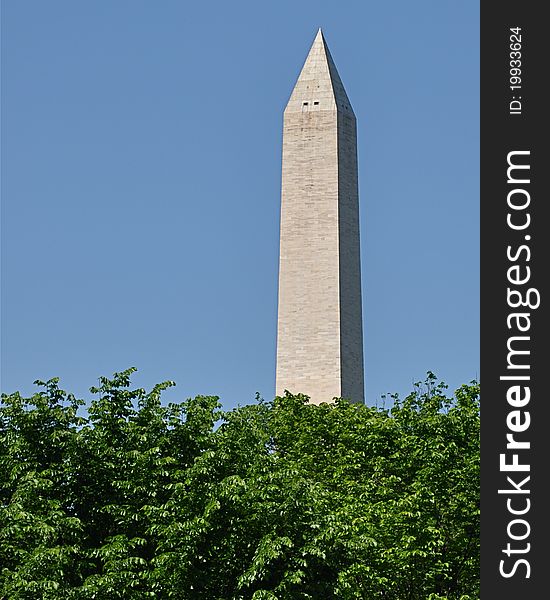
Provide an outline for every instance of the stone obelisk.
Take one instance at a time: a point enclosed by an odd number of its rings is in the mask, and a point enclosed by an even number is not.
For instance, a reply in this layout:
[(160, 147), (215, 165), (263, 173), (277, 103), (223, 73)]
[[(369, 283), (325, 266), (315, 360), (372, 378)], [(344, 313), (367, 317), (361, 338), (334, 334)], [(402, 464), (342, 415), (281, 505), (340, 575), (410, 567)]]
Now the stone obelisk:
[(312, 403), (330, 402), (335, 397), (343, 397), (356, 402), (364, 402), (364, 390), (357, 159), (356, 122), (355, 116), (321, 31), (319, 29), (284, 112), (282, 170), (276, 388), (277, 395), (283, 395), (285, 391), (308, 394)]

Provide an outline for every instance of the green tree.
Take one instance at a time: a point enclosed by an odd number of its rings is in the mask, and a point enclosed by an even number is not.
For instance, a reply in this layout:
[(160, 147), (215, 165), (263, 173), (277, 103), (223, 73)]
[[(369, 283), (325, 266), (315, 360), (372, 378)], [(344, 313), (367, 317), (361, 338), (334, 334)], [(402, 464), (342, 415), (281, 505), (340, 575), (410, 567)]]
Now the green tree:
[(337, 400), (334, 404), (310, 405), (305, 396), (287, 395), (222, 412), (217, 397), (199, 397), (179, 403), (162, 404), (161, 393), (171, 382), (156, 385), (151, 391), (131, 388), (131, 369), (100, 380), (85, 418), (77, 415), (81, 402), (59, 388), (57, 379), (37, 383), (42, 390), (28, 399), (17, 393), (3, 396), (0, 411), (0, 599), (121, 599), (164, 598), (209, 600), (364, 599), (376, 598), (412, 600), (471, 599), (479, 597), (479, 387), (475, 381), (458, 389), (451, 399), (432, 373), (403, 400), (393, 396), (393, 408), (386, 410)]

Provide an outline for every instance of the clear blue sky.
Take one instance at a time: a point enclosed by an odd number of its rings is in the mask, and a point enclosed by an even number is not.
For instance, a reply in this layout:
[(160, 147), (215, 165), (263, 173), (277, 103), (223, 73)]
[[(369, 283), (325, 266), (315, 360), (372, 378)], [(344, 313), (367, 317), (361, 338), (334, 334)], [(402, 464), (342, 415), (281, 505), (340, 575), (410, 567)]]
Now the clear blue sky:
[(252, 402), (257, 390), (267, 399), (274, 396), (282, 112), (317, 29), (321, 25), (358, 119), (358, 128), (365, 361), (367, 402), (374, 405), (385, 391), (405, 394), (430, 369), (453, 388), (479, 375), (479, 2), (433, 0), (378, 2), (209, 2), (101, 0), (95, 2), (4, 0), (2, 4), (2, 391), (33, 392), (32, 381), (60, 375), (63, 387), (86, 399), (98, 376), (137, 366), (136, 383), (147, 387), (169, 378), (178, 384), (165, 398), (175, 400), (198, 394), (218, 394), (226, 408)]

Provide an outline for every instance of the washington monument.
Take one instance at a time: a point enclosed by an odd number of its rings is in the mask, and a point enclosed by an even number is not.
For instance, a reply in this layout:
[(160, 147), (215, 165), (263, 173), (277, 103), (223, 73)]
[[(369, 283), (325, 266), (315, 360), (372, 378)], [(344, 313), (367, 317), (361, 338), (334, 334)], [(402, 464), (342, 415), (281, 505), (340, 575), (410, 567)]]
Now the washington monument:
[(276, 384), (276, 395), (282, 395), (285, 389), (293, 393), (306, 393), (313, 403), (331, 402), (334, 397), (343, 397), (356, 402), (364, 402), (361, 290), (356, 125), (355, 115), (320, 29), (316, 36), (284, 112), (283, 139)]

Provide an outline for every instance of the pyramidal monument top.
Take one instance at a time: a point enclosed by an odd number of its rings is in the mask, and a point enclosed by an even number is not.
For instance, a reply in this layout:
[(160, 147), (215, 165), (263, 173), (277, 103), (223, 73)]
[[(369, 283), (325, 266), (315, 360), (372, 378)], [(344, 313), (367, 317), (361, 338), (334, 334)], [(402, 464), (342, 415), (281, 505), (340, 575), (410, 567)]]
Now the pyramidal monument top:
[(310, 110), (327, 110), (334, 109), (354, 115), (351, 105), (329, 50), (320, 27), (317, 33), (284, 112), (301, 112), (305, 109)]

